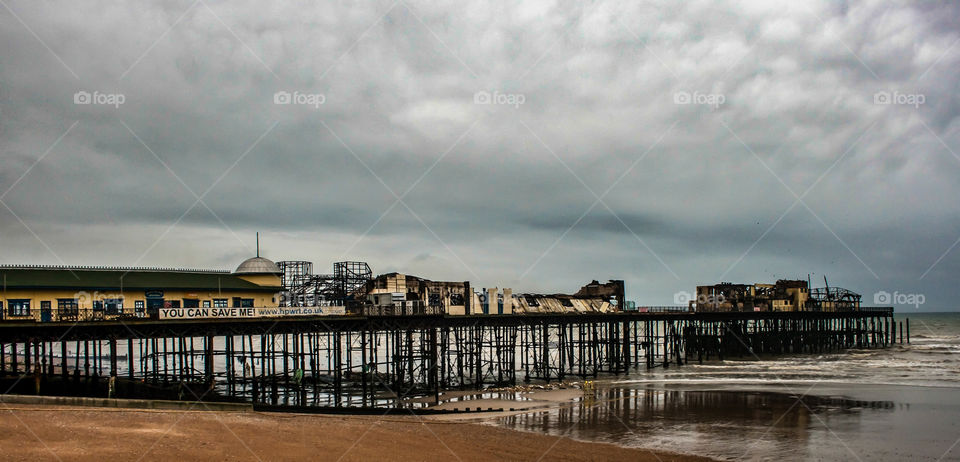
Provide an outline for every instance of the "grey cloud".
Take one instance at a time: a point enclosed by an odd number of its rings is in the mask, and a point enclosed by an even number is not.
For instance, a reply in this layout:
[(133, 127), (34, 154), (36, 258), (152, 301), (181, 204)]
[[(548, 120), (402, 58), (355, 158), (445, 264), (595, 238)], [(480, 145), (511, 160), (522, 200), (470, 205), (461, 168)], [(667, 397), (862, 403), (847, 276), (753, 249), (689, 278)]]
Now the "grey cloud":
[[(259, 229), (271, 258), (314, 260), (321, 269), (338, 257), (368, 259), (375, 269), (542, 291), (572, 290), (587, 279), (626, 278), (629, 296), (647, 304), (670, 303), (674, 292), (719, 279), (749, 280), (820, 275), (869, 295), (878, 290), (923, 291), (930, 309), (953, 309), (960, 248), (943, 255), (960, 234), (960, 214), (949, 200), (958, 194), (957, 68), (960, 55), (957, 6), (822, 2), (785, 6), (762, 2), (692, 6), (658, 2), (540, 3), (516, 5), (333, 2), (311, 5), (173, 1), (136, 5), (84, 5), (14, 1), (8, 5), (53, 50), (52, 54), (9, 12), (0, 10), (0, 195), (76, 120), (76, 127), (2, 199), (17, 215), (0, 206), (0, 261), (14, 263), (139, 264), (230, 267), (250, 253), (250, 235)], [(127, 100), (120, 108), (72, 104), (79, 90), (123, 93)], [(319, 107), (273, 104), (276, 91), (324, 94)], [(879, 91), (924, 94), (921, 107), (873, 104)], [(522, 106), (474, 104), (477, 91), (524, 95)], [(718, 107), (674, 103), (677, 92), (724, 95)], [(381, 217), (396, 199), (381, 182), (400, 195), (420, 180), (404, 199), (416, 216), (400, 204)], [(602, 203), (571, 228), (596, 197), (618, 180)], [(177, 177), (199, 196), (225, 173), (203, 202), (183, 215), (196, 200)], [(807, 196), (764, 236), (801, 193), (814, 186)], [(122, 124), (128, 125), (163, 162), (158, 161)]]

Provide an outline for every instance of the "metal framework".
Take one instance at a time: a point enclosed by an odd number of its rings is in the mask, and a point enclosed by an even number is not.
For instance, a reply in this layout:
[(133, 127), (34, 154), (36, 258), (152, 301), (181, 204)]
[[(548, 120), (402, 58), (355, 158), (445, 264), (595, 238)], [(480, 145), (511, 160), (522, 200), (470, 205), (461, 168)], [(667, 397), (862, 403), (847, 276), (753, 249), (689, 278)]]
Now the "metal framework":
[(291, 289), (299, 284), (304, 278), (310, 276), (313, 272), (313, 263), (308, 261), (280, 261), (276, 263), (282, 272), (281, 277), (281, 284), (284, 289)]
[(810, 309), (821, 309), (826, 306), (830, 306), (834, 309), (853, 309), (859, 306), (861, 301), (862, 296), (859, 294), (850, 290), (839, 287), (828, 287), (811, 289), (808, 304)]
[(365, 287), (367, 283), (372, 279), (372, 270), (366, 262), (353, 261), (334, 262), (334, 277), (337, 294), (341, 299), (345, 300), (353, 296), (355, 292)]
[[(863, 309), (847, 312), (628, 313), (606, 314), (495, 316), (355, 316), (275, 319), (152, 321), (107, 321), (74, 323), (0, 324), (0, 384), (11, 393), (108, 396), (107, 378), (116, 377), (114, 396), (198, 400), (227, 400), (274, 406), (352, 407), (418, 407), (439, 399), (440, 390), (509, 386), (528, 381), (551, 381), (622, 373), (645, 368), (680, 366), (691, 361), (783, 354), (816, 353), (853, 348), (881, 348), (897, 342), (892, 309)], [(905, 337), (900, 323), (900, 342)]]
[(281, 283), (283, 290), (283, 296), (279, 302), (283, 307), (310, 306), (343, 305), (359, 289), (365, 286), (372, 276), (371, 268), (364, 262), (334, 262), (334, 274), (313, 274), (313, 263), (308, 261), (281, 261), (276, 264), (281, 270)]

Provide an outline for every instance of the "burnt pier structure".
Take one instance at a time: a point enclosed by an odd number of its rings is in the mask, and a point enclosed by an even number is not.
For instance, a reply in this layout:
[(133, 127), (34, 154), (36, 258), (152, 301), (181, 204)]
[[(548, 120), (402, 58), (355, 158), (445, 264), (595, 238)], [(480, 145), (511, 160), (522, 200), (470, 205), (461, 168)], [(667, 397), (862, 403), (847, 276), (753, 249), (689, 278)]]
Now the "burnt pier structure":
[(200, 320), (123, 320), (87, 322), (0, 323), (0, 384), (7, 393), (251, 402), (256, 405), (328, 408), (419, 407), (435, 402), (443, 391), (506, 387), (525, 383), (576, 380), (734, 358), (760, 359), (774, 355), (833, 352), (854, 348), (883, 348), (909, 339), (909, 323), (904, 337), (902, 321), (898, 327), (891, 308), (863, 308), (851, 312), (677, 312), (664, 309), (642, 312), (465, 316), (435, 315), (409, 316), (343, 316)]

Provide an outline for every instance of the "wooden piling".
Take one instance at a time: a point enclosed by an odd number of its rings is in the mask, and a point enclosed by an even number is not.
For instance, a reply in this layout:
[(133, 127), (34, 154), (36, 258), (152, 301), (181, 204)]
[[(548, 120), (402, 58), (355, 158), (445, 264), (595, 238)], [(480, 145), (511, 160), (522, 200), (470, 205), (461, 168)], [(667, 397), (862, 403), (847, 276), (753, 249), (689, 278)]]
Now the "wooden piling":
[(118, 366), (117, 359), (117, 342), (115, 337), (111, 337), (108, 341), (110, 358), (109, 360), (110, 370), (109, 375), (113, 378), (117, 377)]

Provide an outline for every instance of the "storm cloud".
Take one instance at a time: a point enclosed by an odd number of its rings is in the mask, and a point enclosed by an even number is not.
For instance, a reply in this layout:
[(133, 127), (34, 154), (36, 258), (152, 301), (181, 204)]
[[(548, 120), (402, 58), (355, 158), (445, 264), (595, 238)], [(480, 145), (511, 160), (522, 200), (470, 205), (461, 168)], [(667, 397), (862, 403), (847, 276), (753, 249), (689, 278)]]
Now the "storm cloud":
[(131, 2), (39, 2), (4, 0), (0, 16), (0, 263), (181, 266), (229, 269), (254, 252), (254, 232), (260, 231), (262, 253), (273, 260), (306, 259), (322, 269), (341, 259), (369, 261), (375, 272), (400, 271), (440, 280), (465, 280), (523, 291), (571, 291), (591, 279), (626, 279), (628, 296), (642, 304), (671, 304), (675, 293), (703, 283), (811, 277), (862, 292), (868, 305), (876, 291), (926, 294), (926, 310), (956, 309), (956, 277), (960, 272), (960, 139), (959, 135), (960, 6), (952, 5), (894, 5), (883, 1), (811, 2), (785, 6), (762, 2), (421, 2), (223, 2), (214, 0)]

